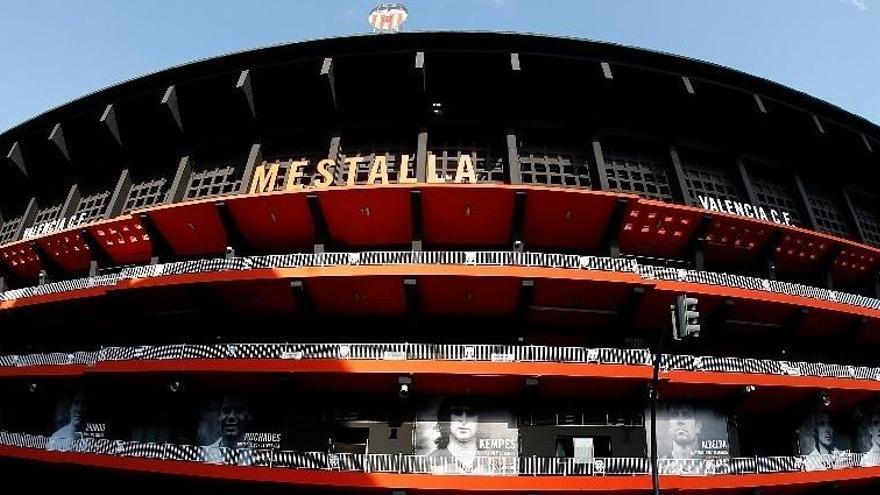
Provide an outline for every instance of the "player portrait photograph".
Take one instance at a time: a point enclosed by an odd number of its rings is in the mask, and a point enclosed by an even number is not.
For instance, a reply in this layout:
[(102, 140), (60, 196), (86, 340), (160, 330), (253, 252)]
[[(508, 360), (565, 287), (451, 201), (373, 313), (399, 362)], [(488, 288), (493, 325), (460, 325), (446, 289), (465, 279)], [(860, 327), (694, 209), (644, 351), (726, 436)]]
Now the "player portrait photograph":
[(430, 471), (435, 474), (515, 474), (518, 451), (518, 429), (511, 426), (511, 413), (499, 408), (487, 407), (487, 402), (467, 397), (446, 397), (432, 401), (418, 412), (416, 424), (416, 454), (425, 455)]
[(799, 453), (803, 456), (803, 465), (805, 470), (810, 471), (833, 469), (845, 462), (845, 455), (851, 453), (851, 438), (837, 416), (827, 411), (815, 411), (806, 416), (799, 429)]
[[(719, 412), (701, 403), (689, 401), (660, 402), (657, 413), (657, 450), (661, 472), (668, 474), (702, 474), (723, 471), (727, 466), (730, 456), (727, 418)], [(650, 430), (647, 430), (648, 445), (650, 445)]]
[(85, 391), (78, 390), (68, 394), (63, 394), (56, 404), (55, 421), (55, 429), (48, 440), (46, 449), (53, 451), (65, 451), (73, 449), (75, 442), (86, 437), (102, 436), (104, 430), (102, 425), (92, 425), (92, 432), (87, 432), (89, 416), (89, 399)]

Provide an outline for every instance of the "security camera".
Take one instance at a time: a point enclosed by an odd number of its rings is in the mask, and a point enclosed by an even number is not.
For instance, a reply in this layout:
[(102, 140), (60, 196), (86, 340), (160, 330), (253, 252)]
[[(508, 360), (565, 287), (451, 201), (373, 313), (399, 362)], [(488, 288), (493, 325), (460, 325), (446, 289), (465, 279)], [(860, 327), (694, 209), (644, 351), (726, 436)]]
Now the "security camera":
[(184, 386), (182, 382), (178, 380), (172, 380), (168, 385), (168, 390), (173, 393), (181, 392)]
[(230, 246), (226, 246), (226, 259), (230, 259), (234, 258), (236, 254), (234, 248)]
[(412, 383), (412, 379), (408, 376), (400, 376), (398, 379), (399, 389), (398, 394), (400, 398), (405, 399), (409, 397), (410, 391), (410, 386)]

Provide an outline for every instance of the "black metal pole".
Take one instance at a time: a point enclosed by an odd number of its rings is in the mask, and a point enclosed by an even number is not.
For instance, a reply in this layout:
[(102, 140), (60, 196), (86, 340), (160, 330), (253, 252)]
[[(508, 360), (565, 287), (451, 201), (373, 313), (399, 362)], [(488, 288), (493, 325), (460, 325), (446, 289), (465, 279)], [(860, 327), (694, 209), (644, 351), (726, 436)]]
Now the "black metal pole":
[[(656, 415), (657, 403), (659, 395), (658, 391), (660, 366), (664, 347), (664, 332), (660, 330), (653, 358), (653, 369), (652, 382), (650, 391), (651, 413), (650, 425), (651, 431), (651, 438), (650, 453), (653, 495), (660, 495), (659, 478), (659, 472), (657, 448), (657, 438)], [(674, 326), (675, 326), (674, 306), (670, 306), (670, 315), (673, 328), (673, 332), (675, 332)]]
[(656, 411), (657, 407), (659, 376), (660, 364), (663, 347), (663, 332), (661, 332), (655, 351), (653, 359), (653, 375), (650, 393), (651, 409), (651, 416), (650, 420), (651, 436), (650, 455), (653, 491), (654, 495), (660, 495), (657, 444)]

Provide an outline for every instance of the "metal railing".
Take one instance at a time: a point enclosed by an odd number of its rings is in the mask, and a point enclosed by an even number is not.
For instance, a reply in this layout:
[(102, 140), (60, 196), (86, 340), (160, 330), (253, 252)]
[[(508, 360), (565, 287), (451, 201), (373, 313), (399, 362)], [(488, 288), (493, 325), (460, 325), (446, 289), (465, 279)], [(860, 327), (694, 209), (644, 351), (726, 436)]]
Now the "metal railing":
[(4, 301), (94, 287), (107, 287), (115, 285), (124, 279), (147, 278), (175, 275), (211, 272), (279, 268), (342, 266), (410, 265), (415, 264), (489, 266), (516, 266), (584, 270), (593, 270), (634, 273), (646, 280), (671, 280), (701, 284), (732, 287), (791, 295), (880, 310), (880, 299), (799, 284), (721, 273), (663, 267), (640, 263), (633, 259), (545, 253), (498, 251), (369, 251), (349, 253), (308, 253), (208, 259), (129, 267), (124, 268), (118, 273), (78, 279), (0, 292), (0, 301)]
[[(356, 454), (350, 453), (302, 452), (273, 449), (230, 448), (116, 440), (86, 437), (60, 440), (41, 435), (0, 431), (0, 445), (49, 451), (83, 453), (147, 459), (195, 462), (219, 465), (256, 466), (283, 469), (305, 469), (331, 471), (424, 474), (463, 474), (497, 476), (634, 476), (650, 474), (650, 463), (647, 458), (611, 457), (589, 459), (529, 456), (478, 456), (467, 466), (449, 457), (395, 453)], [(760, 457), (741, 457), (710, 459), (660, 459), (658, 468), (661, 475), (707, 476), (722, 474), (760, 474), (841, 469), (878, 466), (880, 459), (877, 454), (843, 452), (839, 454)]]
[[(491, 362), (539, 362), (651, 366), (653, 354), (646, 349), (593, 348), (528, 345), (393, 343), (241, 343), (237, 344), (180, 344), (130, 347), (106, 347), (96, 351), (85, 351), (70, 353), (42, 353), (0, 356), (0, 368), (42, 366), (87, 365), (92, 367), (99, 362), (198, 359), (276, 359), (289, 360), (312, 359), (478, 361)], [(838, 378), (880, 381), (880, 368), (846, 365), (731, 357), (676, 355), (665, 354), (661, 358), (661, 369), (666, 372), (676, 370)]]
[(183, 344), (129, 347), (107, 347), (92, 352), (33, 354), (0, 356), (0, 367), (16, 367), (66, 365), (75, 364), (93, 366), (100, 362), (119, 361), (169, 360), (192, 359), (281, 359), (288, 360), (311, 359), (483, 361), (494, 362), (544, 362), (614, 364), (651, 366), (651, 351), (640, 349), (494, 345), (481, 344), (367, 343), (341, 343), (319, 344), (285, 343), (246, 343), (242, 344)]
[(661, 359), (661, 369), (668, 371), (680, 370), (693, 371), (722, 372), (795, 376), (807, 376), (880, 381), (880, 368), (833, 364), (790, 361), (780, 361), (748, 358), (681, 355), (664, 355)]

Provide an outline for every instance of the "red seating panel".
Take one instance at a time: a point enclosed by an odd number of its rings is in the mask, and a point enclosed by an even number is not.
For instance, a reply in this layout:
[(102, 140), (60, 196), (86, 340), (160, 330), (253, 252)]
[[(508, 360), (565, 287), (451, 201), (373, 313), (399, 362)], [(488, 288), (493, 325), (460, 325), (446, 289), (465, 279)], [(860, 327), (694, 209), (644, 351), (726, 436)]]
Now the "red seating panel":
[(177, 254), (183, 256), (192, 256), (204, 254), (223, 252), (228, 244), (226, 233), (219, 216), (217, 208), (213, 202), (198, 202), (151, 210), (147, 213), (158, 229)]
[(422, 187), (422, 199), (424, 239), (428, 244), (441, 245), (506, 245), (510, 240), (515, 192), (511, 188), (470, 186), (466, 187)]
[(781, 273), (803, 274), (815, 271), (819, 263), (831, 249), (832, 244), (830, 240), (815, 236), (808, 233), (794, 232), (787, 232), (773, 251), (777, 269)]
[(412, 238), (412, 226), (409, 189), (401, 188), (390, 188), (374, 189), (356, 188), (354, 189), (333, 189), (323, 192), (319, 198), (331, 238), (352, 246), (380, 245), (398, 245), (409, 244)]
[(526, 246), (540, 246), (591, 251), (598, 249), (605, 238), (617, 200), (626, 196), (596, 192), (589, 192), (573, 190), (553, 190), (529, 189), (527, 195), (523, 231), (523, 240)]
[(704, 251), (707, 261), (716, 263), (727, 264), (753, 261), (768, 241), (773, 231), (772, 227), (759, 222), (727, 216), (714, 216), (710, 225), (708, 233), (706, 234)]
[(680, 256), (690, 241), (701, 215), (699, 211), (653, 201), (639, 200), (640, 201), (631, 203), (624, 217), (620, 240), (621, 250), (626, 253), (666, 257)]
[(42, 267), (40, 259), (30, 245), (26, 243), (20, 243), (20, 244), (9, 246), (0, 250), (0, 256), (8, 267), (19, 276), (26, 278), (37, 278)]
[(315, 234), (305, 194), (276, 194), (260, 196), (251, 196), (227, 201), (228, 207), (237, 227), (249, 246), (259, 250), (282, 252), (299, 250), (311, 246), (314, 242)]
[(110, 258), (121, 265), (136, 263), (149, 263), (153, 250), (153, 244), (150, 240), (150, 236), (138, 218), (129, 216), (89, 227), (89, 231)]
[(57, 264), (66, 271), (71, 272), (83, 272), (88, 270), (92, 256), (89, 246), (87, 245), (79, 231), (69, 231), (41, 238), (36, 241), (46, 253), (50, 255)]

